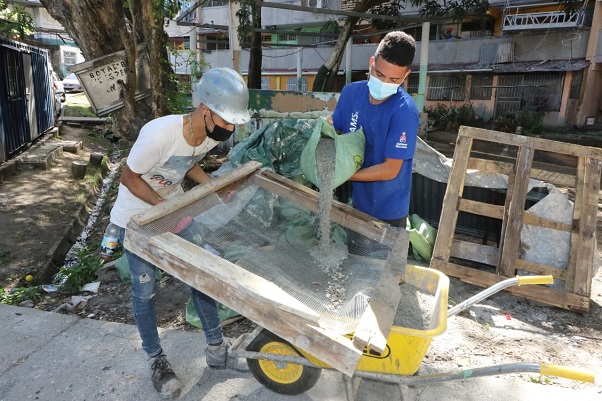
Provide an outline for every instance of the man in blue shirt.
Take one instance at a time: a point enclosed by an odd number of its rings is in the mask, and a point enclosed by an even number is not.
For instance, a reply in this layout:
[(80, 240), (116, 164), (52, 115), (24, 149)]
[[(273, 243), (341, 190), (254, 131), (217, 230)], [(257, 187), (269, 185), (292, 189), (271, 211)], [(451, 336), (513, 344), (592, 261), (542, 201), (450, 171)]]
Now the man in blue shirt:
[(410, 73), (410, 69), (415, 53), (415, 40), (403, 31), (389, 32), (380, 43), (375, 54), (370, 59), (369, 80), (350, 83), (343, 88), (332, 119), (335, 129), (343, 133), (351, 132), (361, 127), (366, 137), (364, 161), (361, 169), (350, 178), (352, 185), (352, 200), (355, 208), (396, 227), (405, 227), (409, 207), (412, 171), (412, 165), (419, 125), (419, 114), (411, 96), (400, 86)]

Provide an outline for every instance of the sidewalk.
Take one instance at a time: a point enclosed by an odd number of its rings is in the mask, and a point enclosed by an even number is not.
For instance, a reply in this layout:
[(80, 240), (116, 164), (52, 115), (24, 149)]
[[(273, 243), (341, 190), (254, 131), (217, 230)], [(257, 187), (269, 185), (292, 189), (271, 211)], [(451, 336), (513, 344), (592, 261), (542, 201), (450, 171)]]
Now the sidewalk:
[[(150, 382), (147, 362), (135, 326), (94, 320), (19, 307), (0, 305), (0, 401), (40, 400), (45, 401), (98, 401), (102, 400), (129, 401), (148, 401), (160, 399)], [(346, 401), (341, 373), (334, 371), (324, 371), (315, 387), (306, 393), (296, 396), (286, 396), (275, 394), (259, 384), (249, 372), (243, 373), (229, 370), (217, 371), (206, 368), (203, 352), (205, 346), (203, 338), (198, 332), (161, 331), (163, 346), (183, 385), (181, 400), (243, 401), (258, 400)], [(490, 377), (405, 390), (405, 401), (484, 400), (533, 401), (537, 400), (556, 401), (567, 400), (592, 401), (601, 399), (600, 387), (576, 383), (573, 389), (530, 383), (515, 376)], [(362, 380), (356, 401), (381, 400), (402, 400), (402, 392), (399, 386)]]

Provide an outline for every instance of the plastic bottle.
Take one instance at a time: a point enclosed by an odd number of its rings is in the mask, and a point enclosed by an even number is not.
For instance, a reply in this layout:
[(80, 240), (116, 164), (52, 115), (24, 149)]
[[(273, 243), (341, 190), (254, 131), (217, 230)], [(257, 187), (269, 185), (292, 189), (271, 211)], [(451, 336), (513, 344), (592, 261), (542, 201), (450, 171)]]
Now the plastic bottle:
[(120, 228), (112, 223), (110, 223), (106, 228), (99, 252), (100, 259), (108, 260), (112, 259), (114, 253), (118, 250), (119, 246)]

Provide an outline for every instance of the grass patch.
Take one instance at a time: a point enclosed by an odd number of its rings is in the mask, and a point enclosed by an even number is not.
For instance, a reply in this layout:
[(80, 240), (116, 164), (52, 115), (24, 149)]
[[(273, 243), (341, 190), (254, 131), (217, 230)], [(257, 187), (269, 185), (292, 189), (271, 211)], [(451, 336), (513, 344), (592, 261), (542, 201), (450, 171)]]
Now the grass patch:
[(6, 291), (2, 288), (0, 288), (0, 303), (3, 304), (14, 305), (18, 305), (23, 302), (29, 300), (33, 301), (34, 303), (39, 299), (41, 291), (40, 286), (35, 286), (31, 287), (21, 287)]

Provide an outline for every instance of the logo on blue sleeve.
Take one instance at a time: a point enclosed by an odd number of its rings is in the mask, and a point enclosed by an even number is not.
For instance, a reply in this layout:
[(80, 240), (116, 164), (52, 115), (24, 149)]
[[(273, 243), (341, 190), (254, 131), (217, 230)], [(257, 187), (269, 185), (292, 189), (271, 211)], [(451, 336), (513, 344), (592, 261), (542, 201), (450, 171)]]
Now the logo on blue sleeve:
[(396, 148), (400, 148), (405, 149), (407, 148), (407, 141), (406, 134), (407, 133), (403, 132), (398, 141), (396, 145)]

